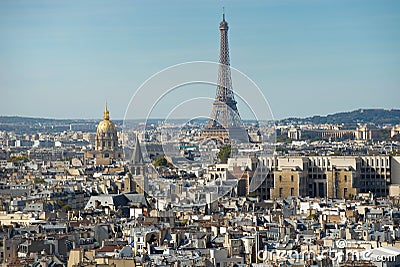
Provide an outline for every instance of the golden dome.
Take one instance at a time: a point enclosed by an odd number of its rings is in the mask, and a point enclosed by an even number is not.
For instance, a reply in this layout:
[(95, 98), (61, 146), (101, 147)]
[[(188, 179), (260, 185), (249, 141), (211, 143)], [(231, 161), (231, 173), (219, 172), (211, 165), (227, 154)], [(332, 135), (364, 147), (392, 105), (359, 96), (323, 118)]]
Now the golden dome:
[(97, 131), (98, 134), (113, 133), (117, 134), (116, 133), (116, 128), (114, 124), (108, 119), (110, 118), (109, 113), (108, 107), (106, 101), (106, 105), (103, 118), (103, 121), (102, 121), (98, 124)]
[(114, 123), (113, 123), (109, 120), (104, 120), (100, 122), (97, 127), (97, 133), (105, 133), (114, 132), (116, 131), (116, 127), (115, 127)]
[(95, 146), (96, 150), (100, 151), (105, 150), (111, 150), (117, 147), (118, 145), (118, 139), (116, 125), (115, 127), (114, 123), (109, 120), (109, 112), (107, 106), (107, 102), (106, 104), (106, 108), (105, 108), (103, 121), (100, 122), (97, 127), (96, 137), (95, 142)]

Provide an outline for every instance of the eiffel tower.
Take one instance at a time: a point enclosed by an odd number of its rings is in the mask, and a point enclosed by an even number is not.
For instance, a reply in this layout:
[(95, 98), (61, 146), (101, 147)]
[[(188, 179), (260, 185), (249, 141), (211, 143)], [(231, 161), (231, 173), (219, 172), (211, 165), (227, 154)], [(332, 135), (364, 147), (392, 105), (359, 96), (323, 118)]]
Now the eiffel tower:
[(219, 58), (218, 81), (215, 100), (214, 99), (211, 117), (205, 126), (202, 132), (202, 139), (205, 140), (209, 139), (216, 140), (224, 144), (230, 144), (233, 142), (248, 142), (249, 140), (248, 135), (244, 127), (236, 104), (232, 87), (232, 80), (231, 76), (229, 52), (228, 39), (228, 24), (225, 19), (225, 14), (223, 11), (223, 19), (220, 23), (219, 30), (220, 28), (220, 53)]

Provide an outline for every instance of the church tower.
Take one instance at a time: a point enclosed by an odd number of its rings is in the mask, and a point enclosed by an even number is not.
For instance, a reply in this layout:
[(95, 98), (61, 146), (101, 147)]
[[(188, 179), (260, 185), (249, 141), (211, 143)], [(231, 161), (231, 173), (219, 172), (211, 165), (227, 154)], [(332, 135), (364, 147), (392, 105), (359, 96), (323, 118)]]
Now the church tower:
[(148, 181), (146, 165), (144, 161), (143, 156), (140, 145), (139, 139), (140, 138), (136, 137), (136, 142), (135, 146), (130, 163), (130, 173), (132, 176), (133, 181), (134, 185), (133, 191), (137, 193), (144, 194), (147, 192), (148, 188)]

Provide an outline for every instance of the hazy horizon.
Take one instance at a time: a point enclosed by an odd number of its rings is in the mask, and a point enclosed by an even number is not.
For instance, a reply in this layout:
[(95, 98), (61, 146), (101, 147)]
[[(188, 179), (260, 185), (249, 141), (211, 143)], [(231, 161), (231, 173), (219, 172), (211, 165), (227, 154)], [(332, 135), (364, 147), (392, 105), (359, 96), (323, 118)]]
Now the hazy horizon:
[[(317, 116), (325, 117), (331, 115), (356, 111), (361, 110), (396, 110), (400, 110), (400, 108), (381, 108), (377, 107), (365, 108), (361, 107), (353, 110), (348, 110), (335, 112), (327, 114), (314, 114), (306, 116), (294, 116), (279, 118), (275, 118), (274, 116), (274, 120), (283, 120), (293, 118), (303, 119), (312, 117)], [(83, 117), (77, 118), (68, 118), (46, 117), (38, 117), (26, 115), (5, 115), (1, 114), (0, 117), (15, 117), (22, 118), (39, 119), (62, 120), (94, 120), (98, 121), (103, 119), (103, 114), (100, 114), (99, 117), (95, 118), (87, 118)], [(123, 118), (113, 118), (111, 114), (110, 115), (110, 120), (115, 121), (121, 121), (125, 119)], [(164, 120), (166, 118), (156, 118), (151, 117), (146, 120)], [(187, 120), (192, 118), (187, 117), (189, 118), (181, 117), (183, 118), (178, 118), (175, 120)], [(147, 119), (145, 118), (134, 118), (133, 121), (140, 120), (145, 120)], [(252, 121), (252, 119), (243, 119), (243, 121)]]

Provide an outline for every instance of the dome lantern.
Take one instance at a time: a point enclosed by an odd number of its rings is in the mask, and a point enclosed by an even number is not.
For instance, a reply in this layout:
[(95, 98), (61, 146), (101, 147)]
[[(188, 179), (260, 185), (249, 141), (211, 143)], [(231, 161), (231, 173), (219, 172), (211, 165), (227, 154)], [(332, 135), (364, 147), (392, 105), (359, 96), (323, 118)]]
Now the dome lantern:
[(107, 100), (106, 103), (104, 114), (104, 118), (103, 116), (104, 120), (109, 120), (110, 116), (109, 118), (109, 113), (107, 104)]

